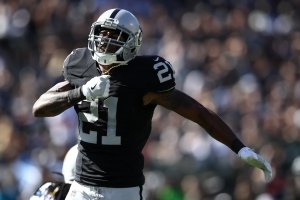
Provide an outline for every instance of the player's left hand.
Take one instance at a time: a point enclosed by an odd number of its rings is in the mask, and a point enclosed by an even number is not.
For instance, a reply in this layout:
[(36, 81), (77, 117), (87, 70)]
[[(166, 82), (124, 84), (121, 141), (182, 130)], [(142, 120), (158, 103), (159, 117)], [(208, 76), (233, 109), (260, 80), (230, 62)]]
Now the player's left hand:
[(267, 182), (271, 181), (272, 177), (272, 169), (270, 164), (262, 157), (256, 153), (251, 149), (247, 147), (244, 147), (238, 152), (238, 156), (247, 163), (255, 167), (259, 168), (264, 172), (265, 178)]

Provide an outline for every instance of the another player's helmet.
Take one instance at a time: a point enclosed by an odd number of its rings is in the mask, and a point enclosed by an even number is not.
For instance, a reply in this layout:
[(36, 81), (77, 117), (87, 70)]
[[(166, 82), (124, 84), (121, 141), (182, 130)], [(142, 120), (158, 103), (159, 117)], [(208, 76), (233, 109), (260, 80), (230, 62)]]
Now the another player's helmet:
[(38, 188), (34, 194), (30, 197), (30, 200), (64, 200), (70, 188), (70, 185), (72, 185), (68, 183), (56, 182), (46, 182)]
[[(142, 31), (139, 23), (136, 17), (130, 12), (126, 10), (122, 9), (111, 9), (106, 11), (92, 24), (91, 29), (88, 40), (88, 48), (92, 53), (93, 59), (97, 61), (100, 65), (107, 65), (119, 63), (126, 63), (132, 59), (136, 56), (141, 45), (142, 39)], [(117, 38), (113, 38), (105, 37), (99, 33), (104, 30), (111, 30), (117, 32), (118, 36)], [(108, 49), (115, 49), (112, 52)]]

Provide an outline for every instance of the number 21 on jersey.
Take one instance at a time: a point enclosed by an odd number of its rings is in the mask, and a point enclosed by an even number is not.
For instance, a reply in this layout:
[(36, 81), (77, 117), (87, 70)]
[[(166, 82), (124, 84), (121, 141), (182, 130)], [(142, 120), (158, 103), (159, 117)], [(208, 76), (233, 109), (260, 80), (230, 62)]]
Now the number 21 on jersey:
[[(98, 140), (98, 131), (88, 127), (93, 127), (93, 123), (98, 123), (99, 117), (98, 100), (95, 100), (90, 102), (90, 112), (82, 112), (78, 113), (80, 121), (79, 128), (80, 126), (79, 136), (81, 140), (88, 143), (97, 144)], [(101, 138), (101, 144), (104, 145), (120, 145), (121, 143), (121, 137), (116, 135), (116, 117), (118, 98), (116, 97), (109, 97), (103, 101), (103, 106), (105, 110), (105, 115), (107, 115), (107, 130), (106, 135), (102, 135)], [(85, 126), (88, 128), (83, 128)]]
[[(101, 133), (101, 145), (121, 145), (121, 136), (117, 136), (116, 131), (117, 124), (117, 120), (116, 116), (117, 112), (118, 97), (113, 97), (111, 96), (103, 101), (103, 108), (101, 108), (101, 115), (99, 112), (99, 100), (91, 101), (90, 102), (86, 101), (84, 103), (89, 105), (88, 112), (78, 112), (79, 120), (79, 136), (82, 141), (93, 144), (97, 144), (99, 142), (98, 139), (100, 132), (104, 132), (105, 128), (102, 130), (96, 130), (101, 126), (96, 126), (95, 123), (101, 123), (106, 124), (106, 133)], [(153, 69), (157, 72), (157, 76), (161, 84), (162, 83), (171, 80), (174, 72), (172, 68), (170, 63), (166, 61), (161, 61), (153, 64)], [(103, 123), (103, 120), (107, 119), (107, 121)]]

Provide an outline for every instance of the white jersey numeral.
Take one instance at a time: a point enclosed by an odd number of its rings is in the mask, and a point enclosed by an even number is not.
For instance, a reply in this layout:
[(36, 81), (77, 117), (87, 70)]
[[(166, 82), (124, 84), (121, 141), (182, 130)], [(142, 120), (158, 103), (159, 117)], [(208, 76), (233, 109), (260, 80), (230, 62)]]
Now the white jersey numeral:
[[(102, 136), (101, 141), (102, 141), (101, 145), (121, 145), (121, 136), (117, 136), (116, 133), (116, 124), (117, 126), (116, 119), (117, 108), (118, 98), (116, 97), (109, 97), (103, 101), (103, 106), (108, 109), (107, 110), (107, 134), (106, 136)], [(97, 131), (93, 130), (89, 130), (86, 134), (83, 129), (83, 123), (95, 123), (98, 119), (98, 100), (97, 100), (90, 102), (90, 113), (86, 113), (82, 112), (78, 113), (79, 119), (79, 124), (80, 128), (79, 135), (80, 140), (81, 140), (88, 143), (97, 144), (98, 139), (98, 135)]]
[(110, 97), (105, 100), (104, 101), (104, 108), (105, 106), (108, 110), (108, 114), (107, 129), (107, 136), (102, 136), (102, 144), (105, 145), (120, 145), (121, 143), (121, 137), (116, 135), (116, 117), (118, 98), (116, 97)]
[[(170, 70), (168, 66), (172, 67), (171, 66), (169, 63), (161, 62), (157, 62), (159, 63), (154, 64), (153, 68), (156, 70), (158, 70), (157, 75), (159, 79), (160, 83), (162, 83), (172, 79), (172, 74), (171, 75)], [(173, 70), (171, 67), (172, 71), (173, 74)]]
[(97, 132), (92, 130), (89, 130), (88, 134), (83, 131), (83, 123), (90, 122), (88, 123), (93, 123), (97, 121), (98, 119), (98, 101), (93, 101), (91, 102), (90, 103), (90, 113), (86, 113), (82, 112), (78, 113), (79, 119), (79, 128), (80, 126), (79, 136), (80, 140), (81, 140), (88, 143), (96, 144), (97, 142)]

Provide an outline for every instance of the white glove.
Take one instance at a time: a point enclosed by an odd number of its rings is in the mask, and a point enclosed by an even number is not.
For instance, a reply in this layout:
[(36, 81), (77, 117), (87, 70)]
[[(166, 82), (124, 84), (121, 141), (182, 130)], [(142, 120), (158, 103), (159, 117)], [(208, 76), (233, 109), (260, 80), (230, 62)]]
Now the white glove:
[(272, 170), (271, 166), (266, 160), (256, 153), (251, 149), (247, 147), (244, 147), (238, 151), (238, 156), (247, 163), (255, 167), (259, 168), (264, 172), (265, 178), (267, 182), (271, 181), (272, 177)]
[(88, 100), (94, 100), (98, 98), (104, 98), (108, 97), (109, 93), (110, 82), (109, 77), (110, 79), (110, 75), (100, 75), (102, 76), (98, 76), (94, 77), (85, 84), (83, 85), (81, 89), (83, 94), (86, 98)]

